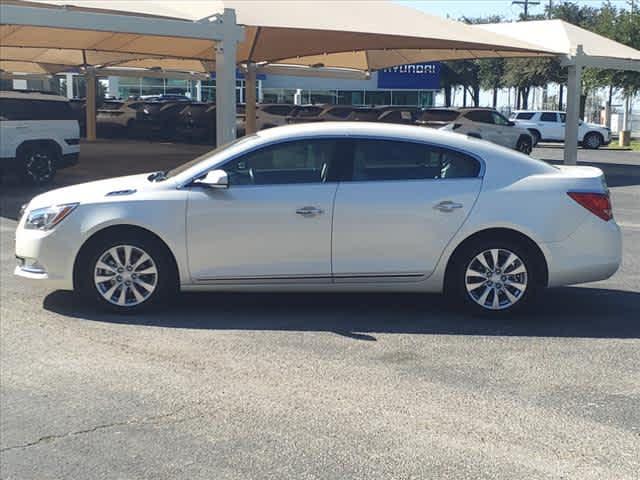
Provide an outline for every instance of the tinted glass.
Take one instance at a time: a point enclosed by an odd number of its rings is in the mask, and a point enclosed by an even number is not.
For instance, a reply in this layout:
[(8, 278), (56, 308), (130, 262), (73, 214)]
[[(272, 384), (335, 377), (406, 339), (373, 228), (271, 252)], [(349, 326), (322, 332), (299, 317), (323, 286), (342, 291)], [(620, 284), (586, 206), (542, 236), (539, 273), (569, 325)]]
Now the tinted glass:
[(472, 111), (465, 113), (465, 117), (473, 121), (483, 123), (494, 124), (493, 112), (484, 110), (478, 110), (476, 111)]
[(456, 111), (452, 110), (427, 110), (422, 113), (419, 120), (426, 121), (438, 121), (449, 122), (457, 119), (460, 114)]
[(295, 111), (291, 113), (293, 114), (291, 115), (295, 115), (299, 117), (310, 117), (315, 116), (321, 113), (322, 109), (321, 107), (297, 107)]
[(520, 112), (522, 113), (518, 113), (515, 118), (521, 120), (529, 120), (533, 118), (534, 114), (533, 112)]
[(329, 115), (339, 118), (347, 118), (353, 111), (353, 109), (349, 108), (335, 108), (328, 110), (326, 113)]
[(73, 112), (68, 102), (60, 101), (35, 100), (0, 98), (0, 118), (8, 120), (26, 121), (33, 120), (76, 120)]
[(336, 140), (326, 139), (327, 140), (297, 141), (284, 143), (263, 148), (236, 159), (224, 166), (224, 170), (228, 173), (230, 185), (263, 185), (313, 183), (321, 183), (327, 181), (328, 174), (340, 143)]
[(374, 181), (430, 179), (461, 178), (477, 177), (480, 171), (480, 165), (477, 160), (467, 155), (447, 149), (416, 143), (385, 140), (366, 140), (355, 140), (353, 154), (354, 160), (353, 181)]
[(274, 115), (284, 116), (288, 115), (291, 111), (293, 107), (286, 105), (271, 105), (273, 106), (268, 106), (263, 108), (264, 111), (269, 114)]
[(496, 112), (491, 112), (493, 118), (493, 122), (497, 125), (500, 125), (505, 126), (509, 125), (509, 121), (503, 116), (500, 114)]
[(549, 112), (545, 112), (541, 114), (540, 119), (541, 121), (546, 122), (557, 122), (557, 114), (555, 113)]
[(558, 114), (560, 115), (560, 120), (562, 123), (566, 123), (566, 115), (567, 114), (563, 113)]
[(123, 102), (104, 102), (100, 109), (105, 110), (116, 110), (120, 109), (123, 105)]

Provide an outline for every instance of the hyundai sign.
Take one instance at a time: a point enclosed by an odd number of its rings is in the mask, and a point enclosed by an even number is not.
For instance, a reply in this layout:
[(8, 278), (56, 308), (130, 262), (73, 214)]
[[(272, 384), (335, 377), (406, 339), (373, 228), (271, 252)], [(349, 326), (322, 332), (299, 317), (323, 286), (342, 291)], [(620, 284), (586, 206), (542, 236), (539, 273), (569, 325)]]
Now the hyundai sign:
[(440, 89), (440, 62), (431, 62), (406, 65), (388, 68), (378, 71), (378, 88), (397, 89), (413, 89), (436, 90)]

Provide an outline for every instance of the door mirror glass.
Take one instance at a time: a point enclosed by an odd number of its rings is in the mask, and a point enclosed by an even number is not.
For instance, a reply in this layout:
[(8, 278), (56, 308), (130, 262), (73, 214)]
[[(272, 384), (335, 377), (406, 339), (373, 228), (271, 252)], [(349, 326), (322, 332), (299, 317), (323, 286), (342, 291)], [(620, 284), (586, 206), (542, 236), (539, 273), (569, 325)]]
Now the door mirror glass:
[(227, 173), (223, 170), (212, 170), (207, 173), (203, 178), (195, 180), (194, 184), (208, 187), (213, 188), (225, 189), (229, 187), (229, 182)]

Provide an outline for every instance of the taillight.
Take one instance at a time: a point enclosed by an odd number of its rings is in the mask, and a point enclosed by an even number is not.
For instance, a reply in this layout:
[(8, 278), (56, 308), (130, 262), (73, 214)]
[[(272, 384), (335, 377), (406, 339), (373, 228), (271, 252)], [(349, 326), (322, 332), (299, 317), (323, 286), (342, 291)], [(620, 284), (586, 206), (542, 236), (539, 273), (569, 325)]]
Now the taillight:
[(568, 195), (574, 200), (582, 206), (606, 222), (613, 218), (612, 207), (609, 194), (605, 193), (570, 192), (569, 192)]

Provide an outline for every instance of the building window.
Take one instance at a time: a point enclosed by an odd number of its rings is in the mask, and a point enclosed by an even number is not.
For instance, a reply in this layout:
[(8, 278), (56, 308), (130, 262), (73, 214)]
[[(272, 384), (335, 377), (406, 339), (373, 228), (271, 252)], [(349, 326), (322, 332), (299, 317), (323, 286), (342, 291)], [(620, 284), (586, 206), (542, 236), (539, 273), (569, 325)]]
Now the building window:
[(390, 105), (391, 103), (392, 91), (366, 91), (365, 96), (365, 104), (374, 106), (385, 105)]

